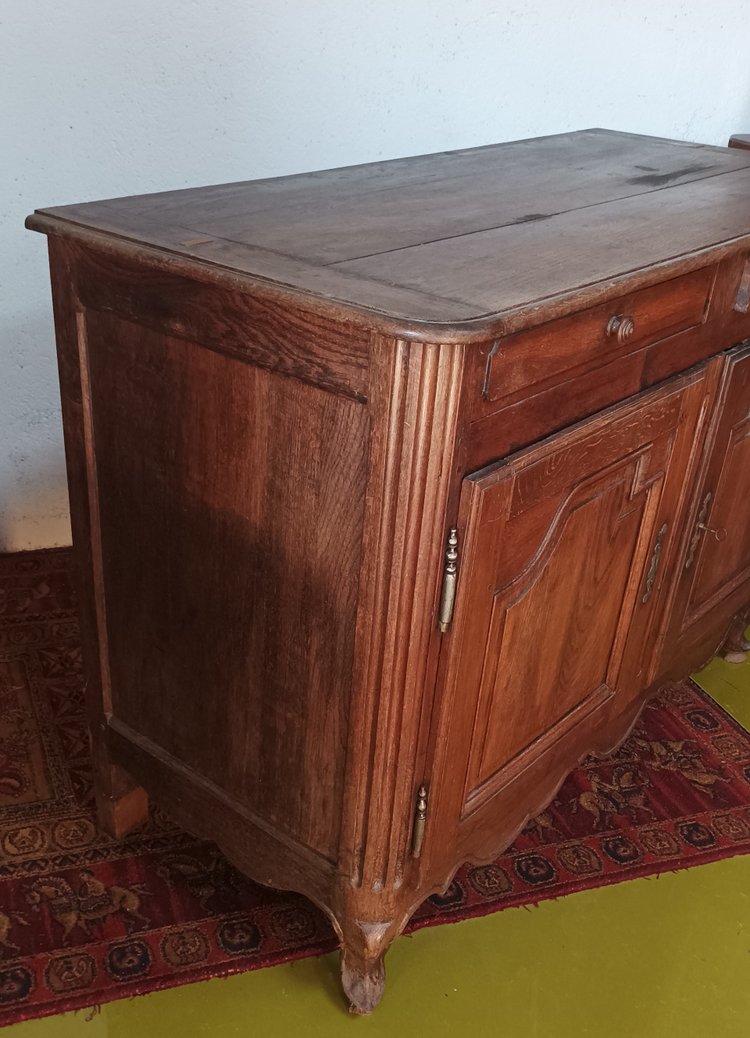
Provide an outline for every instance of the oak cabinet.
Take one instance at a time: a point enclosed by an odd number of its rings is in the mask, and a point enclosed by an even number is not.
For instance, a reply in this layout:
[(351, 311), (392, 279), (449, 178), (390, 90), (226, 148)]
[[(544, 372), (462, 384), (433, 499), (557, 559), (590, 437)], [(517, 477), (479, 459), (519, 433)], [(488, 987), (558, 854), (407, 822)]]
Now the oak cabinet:
[(259, 882), (301, 891), (327, 912), (342, 943), (342, 982), (355, 1012), (373, 1009), (383, 989), (385, 951), (424, 898), (445, 888), (463, 860), (492, 861), (545, 805), (584, 752), (609, 750), (625, 737), (647, 695), (708, 659), (728, 638), (736, 659), (750, 599), (750, 351), (739, 344), (750, 335), (750, 153), (591, 129), (547, 138), (292, 177), (38, 210), (27, 222), (48, 237), (97, 800), (101, 825), (115, 836), (144, 821), (150, 796), (187, 829), (215, 841), (237, 866)]

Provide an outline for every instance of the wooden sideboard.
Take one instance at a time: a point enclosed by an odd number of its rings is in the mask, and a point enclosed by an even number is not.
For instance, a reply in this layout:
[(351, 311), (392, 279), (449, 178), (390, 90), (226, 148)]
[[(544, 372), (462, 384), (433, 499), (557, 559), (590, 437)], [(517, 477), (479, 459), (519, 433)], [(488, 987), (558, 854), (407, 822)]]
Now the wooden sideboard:
[(238, 867), (259, 882), (300, 891), (326, 910), (341, 940), (343, 985), (355, 1012), (368, 1012), (383, 992), (383, 955), (423, 898), (446, 887), (459, 863), (494, 859), (549, 801), (582, 754), (610, 749), (625, 737), (649, 692), (692, 671), (723, 646), (738, 659), (750, 600), (750, 347), (740, 345), (750, 334), (750, 153), (601, 130), (314, 173), (41, 210), (27, 224), (48, 235), (99, 813), (104, 829), (121, 835), (147, 815), (147, 792), (185, 827), (215, 841)]

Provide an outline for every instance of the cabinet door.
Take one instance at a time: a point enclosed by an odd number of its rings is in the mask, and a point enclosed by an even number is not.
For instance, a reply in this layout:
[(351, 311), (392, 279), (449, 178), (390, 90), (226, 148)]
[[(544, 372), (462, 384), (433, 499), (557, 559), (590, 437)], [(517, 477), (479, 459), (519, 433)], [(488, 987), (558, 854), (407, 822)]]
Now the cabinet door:
[(667, 643), (668, 672), (673, 675), (684, 673), (702, 664), (718, 647), (733, 616), (750, 604), (750, 347), (744, 346), (732, 352), (728, 358), (708, 459), (701, 478), (680, 562), (680, 573)]
[[(462, 541), (455, 620), (447, 636), (446, 698), (449, 703), (438, 745), (446, 755), (439, 767), (439, 810), (462, 829), (489, 818), (487, 852), (499, 851), (527, 816), (541, 809), (583, 752), (623, 737), (648, 680), (655, 648), (654, 632), (675, 525), (706, 410), (706, 382), (702, 371), (676, 380), (464, 479), (458, 533)], [(465, 847), (466, 855), (480, 855), (480, 844)]]

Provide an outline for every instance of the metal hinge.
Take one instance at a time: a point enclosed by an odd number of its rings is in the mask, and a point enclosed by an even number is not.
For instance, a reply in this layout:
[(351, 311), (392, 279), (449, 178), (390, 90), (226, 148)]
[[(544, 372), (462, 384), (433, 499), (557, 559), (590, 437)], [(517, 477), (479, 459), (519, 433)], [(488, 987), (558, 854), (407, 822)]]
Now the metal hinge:
[(452, 620), (457, 580), (458, 543), (457, 528), (453, 527), (449, 531), (445, 556), (442, 590), (438, 619), (440, 631), (446, 632)]
[(420, 857), (424, 836), (428, 804), (428, 790), (426, 784), (421, 784), (417, 792), (412, 838), (412, 846), (411, 851), (412, 857), (416, 858)]

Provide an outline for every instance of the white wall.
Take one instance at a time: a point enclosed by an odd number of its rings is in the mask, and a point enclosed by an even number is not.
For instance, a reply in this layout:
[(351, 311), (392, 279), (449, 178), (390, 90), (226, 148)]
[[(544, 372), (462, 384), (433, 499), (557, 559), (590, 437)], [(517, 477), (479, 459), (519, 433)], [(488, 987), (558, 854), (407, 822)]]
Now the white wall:
[(596, 125), (721, 144), (732, 131), (750, 131), (750, 0), (514, 0), (129, 0), (0, 0), (0, 551), (70, 542), (44, 239), (23, 230), (23, 219), (32, 208), (132, 193), (279, 174), (486, 143)]

